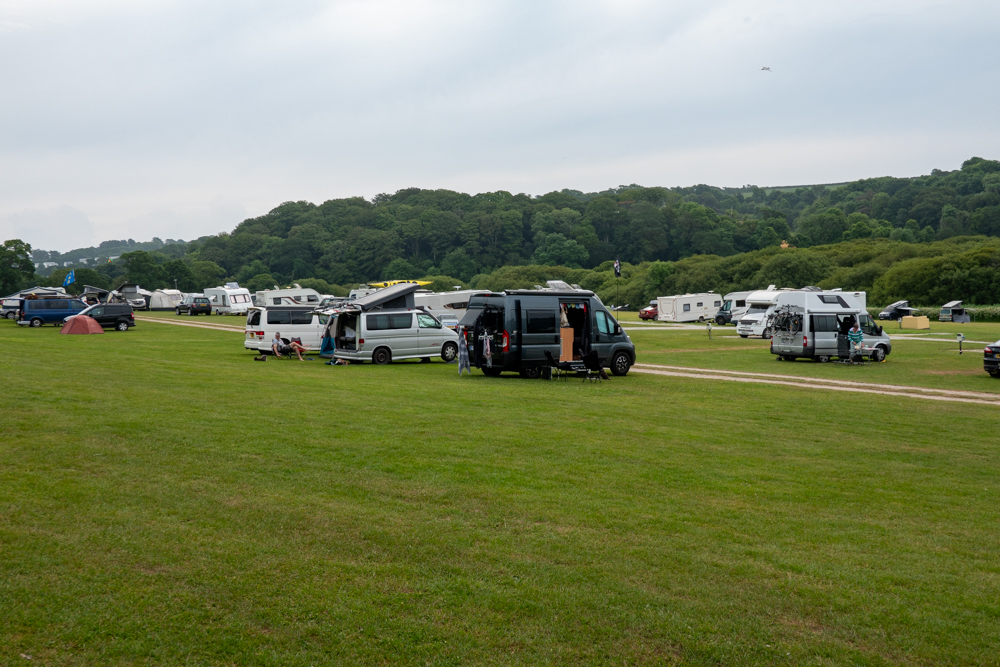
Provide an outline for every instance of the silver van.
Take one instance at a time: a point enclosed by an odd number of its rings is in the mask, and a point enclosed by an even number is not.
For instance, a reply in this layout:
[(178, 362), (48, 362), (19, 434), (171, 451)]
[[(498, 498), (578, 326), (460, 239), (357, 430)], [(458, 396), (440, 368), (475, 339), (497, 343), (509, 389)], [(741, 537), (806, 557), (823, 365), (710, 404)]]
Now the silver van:
[(871, 357), (872, 361), (882, 361), (891, 353), (892, 347), (889, 337), (874, 321), (853, 294), (841, 292), (790, 291), (780, 294), (776, 301), (771, 318), (772, 334), (770, 352), (788, 361), (801, 357), (822, 361), (848, 356), (845, 344), (847, 334), (857, 319), (863, 333), (865, 347), (872, 349)]
[(453, 361), (458, 355), (458, 334), (444, 325), (430, 312), (414, 307), (414, 293), (419, 286), (411, 282), (390, 286), (357, 299), (341, 307), (325, 312), (331, 317), (323, 337), (332, 341), (334, 358), (357, 362), (368, 361), (377, 364), (387, 364), (394, 360), (417, 358), (428, 361), (439, 356), (446, 361)]

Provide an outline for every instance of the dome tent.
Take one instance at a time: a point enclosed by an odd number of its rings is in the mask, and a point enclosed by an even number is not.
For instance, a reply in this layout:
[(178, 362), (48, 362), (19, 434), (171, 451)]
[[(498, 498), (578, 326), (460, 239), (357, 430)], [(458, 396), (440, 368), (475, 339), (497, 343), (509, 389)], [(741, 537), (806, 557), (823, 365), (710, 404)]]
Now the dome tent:
[(103, 334), (104, 332), (99, 323), (94, 319), (85, 315), (79, 315), (70, 318), (63, 326), (59, 333), (64, 334)]

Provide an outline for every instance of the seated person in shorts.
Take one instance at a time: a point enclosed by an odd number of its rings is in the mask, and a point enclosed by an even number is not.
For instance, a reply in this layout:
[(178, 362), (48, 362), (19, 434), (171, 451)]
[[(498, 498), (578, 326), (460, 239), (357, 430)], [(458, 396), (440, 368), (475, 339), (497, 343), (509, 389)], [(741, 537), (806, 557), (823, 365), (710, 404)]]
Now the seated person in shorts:
[(272, 351), (277, 358), (282, 358), (282, 353), (291, 354), (293, 351), (301, 362), (303, 360), (302, 353), (306, 348), (297, 342), (293, 342), (289, 345), (285, 345), (284, 341), (280, 338), (280, 333), (276, 332), (273, 340), (271, 346)]

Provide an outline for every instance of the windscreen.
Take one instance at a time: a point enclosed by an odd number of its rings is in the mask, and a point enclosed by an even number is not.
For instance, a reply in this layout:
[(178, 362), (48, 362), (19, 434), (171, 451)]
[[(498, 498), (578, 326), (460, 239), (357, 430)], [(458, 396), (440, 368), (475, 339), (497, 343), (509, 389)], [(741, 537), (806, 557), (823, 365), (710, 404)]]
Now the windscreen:
[(766, 312), (769, 306), (755, 306), (750, 307), (747, 311), (747, 315), (756, 314), (761, 314)]

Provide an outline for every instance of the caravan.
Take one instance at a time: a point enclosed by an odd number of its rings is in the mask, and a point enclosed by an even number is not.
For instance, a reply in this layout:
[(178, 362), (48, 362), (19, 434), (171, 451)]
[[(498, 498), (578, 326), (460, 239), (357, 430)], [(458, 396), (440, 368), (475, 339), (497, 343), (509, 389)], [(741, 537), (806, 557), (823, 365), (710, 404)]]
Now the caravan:
[(481, 292), (481, 290), (457, 290), (449, 292), (429, 292), (420, 290), (415, 293), (414, 298), (416, 307), (423, 308), (438, 317), (448, 315), (457, 320), (461, 320), (468, 307), (469, 298), (474, 294)]
[(233, 282), (216, 288), (206, 288), (203, 293), (209, 300), (215, 315), (245, 315), (252, 304), (251, 296), (248, 289), (239, 287), (238, 283)]
[(253, 297), (254, 304), (260, 307), (280, 305), (285, 306), (310, 306), (314, 308), (319, 306), (322, 300), (322, 295), (315, 290), (310, 288), (292, 287), (292, 288), (257, 291)]
[(719, 295), (712, 292), (704, 293), (657, 297), (657, 305), (658, 313), (655, 320), (679, 323), (684, 322), (704, 321), (713, 318), (718, 310), (722, 307), (722, 300)]

